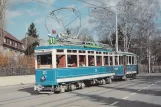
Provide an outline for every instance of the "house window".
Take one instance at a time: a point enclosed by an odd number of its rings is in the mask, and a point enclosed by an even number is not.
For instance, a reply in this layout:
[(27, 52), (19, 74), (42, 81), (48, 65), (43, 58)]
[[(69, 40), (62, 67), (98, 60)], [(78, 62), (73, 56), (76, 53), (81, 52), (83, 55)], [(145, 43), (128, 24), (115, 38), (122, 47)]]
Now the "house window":
[(17, 47), (18, 46), (16, 42), (15, 43), (15, 47)]
[(10, 45), (12, 45), (12, 41), (10, 39)]
[(4, 38), (4, 43), (6, 43), (6, 38)]

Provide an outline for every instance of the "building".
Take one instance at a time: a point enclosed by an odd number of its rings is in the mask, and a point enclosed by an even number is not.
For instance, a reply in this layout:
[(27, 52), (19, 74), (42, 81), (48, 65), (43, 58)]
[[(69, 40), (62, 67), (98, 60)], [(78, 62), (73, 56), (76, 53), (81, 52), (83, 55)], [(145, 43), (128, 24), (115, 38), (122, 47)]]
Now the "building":
[(40, 40), (41, 39), (30, 36), (26, 35), (28, 36), (24, 38), (20, 41), (24, 44), (24, 48), (27, 49), (27, 47), (32, 45), (34, 42), (38, 42), (39, 44)]
[(3, 34), (3, 40), (2, 44), (0, 48), (0, 53), (3, 53), (1, 54), (6, 55), (10, 57), (15, 56), (24, 55), (24, 48), (23, 43), (16, 38), (12, 35), (6, 31), (2, 30), (4, 31), (0, 30), (0, 33)]

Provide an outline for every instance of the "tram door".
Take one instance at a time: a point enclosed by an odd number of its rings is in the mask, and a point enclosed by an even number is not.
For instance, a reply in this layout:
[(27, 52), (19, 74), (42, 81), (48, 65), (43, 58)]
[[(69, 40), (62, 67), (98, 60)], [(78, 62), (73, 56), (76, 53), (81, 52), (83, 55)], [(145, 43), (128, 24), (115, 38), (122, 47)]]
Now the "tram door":
[(124, 76), (126, 76), (126, 72), (127, 62), (128, 64), (127, 59), (128, 57), (125, 55), (123, 56), (123, 60), (124, 72)]

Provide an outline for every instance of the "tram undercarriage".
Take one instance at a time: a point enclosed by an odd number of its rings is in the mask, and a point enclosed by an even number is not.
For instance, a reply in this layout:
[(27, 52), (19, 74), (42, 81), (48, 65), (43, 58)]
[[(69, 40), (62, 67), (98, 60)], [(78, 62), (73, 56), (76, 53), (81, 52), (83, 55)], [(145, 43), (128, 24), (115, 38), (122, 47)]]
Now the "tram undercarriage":
[(51, 94), (56, 93), (62, 93), (68, 91), (73, 91), (77, 89), (82, 89), (86, 87), (91, 86), (100, 85), (111, 84), (112, 82), (113, 77), (108, 77), (104, 78), (100, 78), (89, 80), (85, 80), (74, 82), (61, 83), (58, 85), (52, 86), (48, 86), (34, 85), (34, 92), (38, 94), (41, 93)]

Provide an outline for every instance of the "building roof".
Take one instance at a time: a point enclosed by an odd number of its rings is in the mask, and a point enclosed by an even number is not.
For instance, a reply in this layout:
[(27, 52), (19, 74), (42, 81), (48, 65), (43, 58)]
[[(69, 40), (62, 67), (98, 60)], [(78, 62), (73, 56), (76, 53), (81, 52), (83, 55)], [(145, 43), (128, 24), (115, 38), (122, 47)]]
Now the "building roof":
[[(10, 39), (20, 43), (23, 44), (22, 42), (9, 33), (7, 31), (0, 29), (0, 34), (3, 33), (4, 37), (6, 37)], [(2, 31), (3, 31), (3, 32), (2, 33)]]

